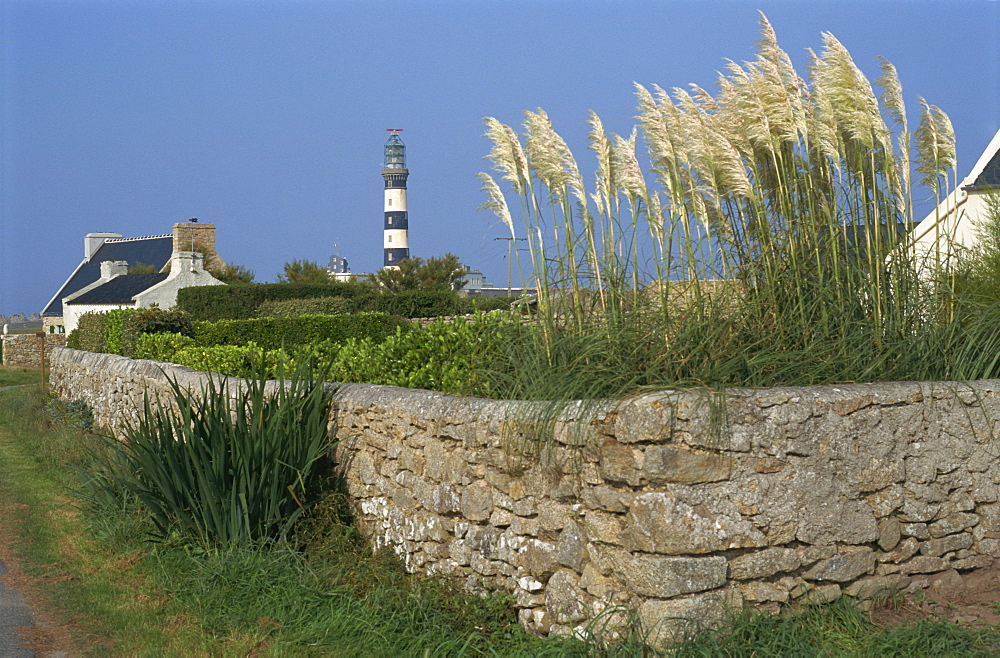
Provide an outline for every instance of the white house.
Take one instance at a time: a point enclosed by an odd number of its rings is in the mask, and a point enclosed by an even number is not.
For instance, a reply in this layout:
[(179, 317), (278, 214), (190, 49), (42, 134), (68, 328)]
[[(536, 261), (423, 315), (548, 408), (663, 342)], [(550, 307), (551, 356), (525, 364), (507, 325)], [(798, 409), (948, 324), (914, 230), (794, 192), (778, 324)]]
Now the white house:
[(62, 299), (64, 328), (67, 333), (75, 329), (81, 315), (90, 312), (104, 312), (115, 309), (128, 308), (149, 308), (153, 306), (166, 309), (176, 306), (178, 290), (188, 287), (225, 284), (204, 270), (202, 253), (186, 251), (174, 251), (170, 258), (169, 272), (129, 274), (127, 261), (101, 261), (101, 277), (97, 281)]
[(1000, 192), (1000, 130), (990, 142), (972, 170), (952, 192), (914, 228), (915, 251), (918, 257), (933, 258), (937, 244), (941, 250), (941, 257), (945, 259), (952, 255), (946, 252), (949, 242), (941, 239), (950, 238), (951, 243), (965, 247), (973, 245), (976, 238), (975, 226), (985, 215), (987, 196), (992, 192)]
[[(204, 271), (203, 263), (186, 262), (178, 267), (172, 265), (173, 258), (182, 252), (200, 252), (217, 265), (225, 266), (215, 250), (215, 225), (191, 220), (174, 224), (171, 234), (130, 238), (125, 238), (119, 233), (89, 233), (84, 238), (84, 257), (42, 311), (44, 329), (51, 333), (64, 333), (74, 329), (84, 306), (93, 305), (92, 311), (128, 307), (147, 307), (154, 303), (165, 309), (176, 304), (176, 290), (191, 285), (217, 285), (222, 283)], [(127, 274), (130, 269), (153, 270), (147, 274)], [(192, 268), (200, 269), (201, 275), (176, 277), (184, 273), (191, 274)], [(68, 309), (63, 306), (69, 300), (74, 308)], [(73, 318), (68, 325), (65, 317), (68, 313)]]

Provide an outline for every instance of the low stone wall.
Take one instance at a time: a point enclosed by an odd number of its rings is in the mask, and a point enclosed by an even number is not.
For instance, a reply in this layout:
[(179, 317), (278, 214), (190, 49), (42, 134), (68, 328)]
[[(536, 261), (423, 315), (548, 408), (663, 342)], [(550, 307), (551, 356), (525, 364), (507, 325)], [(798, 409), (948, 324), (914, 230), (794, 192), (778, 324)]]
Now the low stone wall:
[[(2, 334), (2, 361), (4, 365), (19, 367), (41, 367), (42, 339), (34, 334)], [(54, 348), (64, 346), (66, 341), (66, 334), (46, 334), (44, 339), (46, 360), (50, 359)]]
[[(542, 632), (569, 632), (619, 605), (638, 613), (660, 647), (686, 622), (709, 623), (731, 607), (827, 602), (844, 595), (865, 599), (914, 590), (990, 564), (1000, 553), (1000, 472), (996, 467), (1000, 380), (970, 383), (898, 383), (732, 391), (716, 396), (682, 393), (654, 394), (589, 410), (576, 406), (564, 411), (541, 444), (534, 440), (530, 413), (546, 413), (545, 405), (484, 400), (383, 386), (345, 385), (337, 392), (333, 428), (339, 439), (334, 458), (344, 474), (363, 530), (375, 546), (392, 546), (411, 570), (462, 577), (469, 588), (497, 588), (513, 594), (524, 626)], [(195, 385), (203, 375), (185, 368), (63, 349), (52, 355), (51, 389), (65, 399), (85, 399), (101, 423), (117, 428), (147, 387), (160, 390), (170, 376)]]

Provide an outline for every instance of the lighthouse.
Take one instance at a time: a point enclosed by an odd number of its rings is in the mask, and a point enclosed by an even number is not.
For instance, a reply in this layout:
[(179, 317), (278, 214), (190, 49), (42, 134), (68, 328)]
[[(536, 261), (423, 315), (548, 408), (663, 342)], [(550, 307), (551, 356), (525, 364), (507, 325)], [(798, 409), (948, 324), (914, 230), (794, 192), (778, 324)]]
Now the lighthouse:
[(384, 147), (384, 165), (382, 172), (384, 183), (384, 267), (398, 268), (398, 262), (409, 257), (408, 238), (408, 223), (406, 193), (406, 184), (408, 173), (405, 162), (405, 147), (398, 134), (403, 129), (387, 129), (391, 134)]

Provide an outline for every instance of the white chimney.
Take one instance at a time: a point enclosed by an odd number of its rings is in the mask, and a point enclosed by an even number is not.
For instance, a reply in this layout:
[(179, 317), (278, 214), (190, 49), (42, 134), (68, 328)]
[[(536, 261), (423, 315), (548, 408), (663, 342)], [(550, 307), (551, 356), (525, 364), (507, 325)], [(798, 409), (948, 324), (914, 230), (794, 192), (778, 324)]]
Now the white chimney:
[(101, 280), (108, 280), (128, 273), (128, 265), (127, 261), (103, 261), (100, 263), (101, 271)]
[(122, 234), (102, 232), (88, 233), (84, 239), (84, 260), (89, 261), (99, 248), (107, 239), (114, 238), (122, 238)]
[(170, 267), (170, 279), (174, 278), (183, 274), (194, 274), (204, 272), (204, 260), (203, 256), (200, 252), (188, 251), (174, 251), (171, 256)]

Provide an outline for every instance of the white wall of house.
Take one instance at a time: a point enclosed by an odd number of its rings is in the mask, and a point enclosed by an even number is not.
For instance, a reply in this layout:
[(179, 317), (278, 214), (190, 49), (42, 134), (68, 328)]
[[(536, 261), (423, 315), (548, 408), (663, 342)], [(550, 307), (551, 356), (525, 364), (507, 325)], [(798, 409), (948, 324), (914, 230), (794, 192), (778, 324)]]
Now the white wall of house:
[(980, 190), (970, 190), (962, 189), (973, 185), (1000, 148), (1000, 130), (993, 138), (971, 171), (946, 198), (914, 228), (915, 246), (915, 254), (918, 259), (925, 259), (932, 262), (940, 256), (945, 264), (955, 254), (948, 252), (949, 245), (953, 244), (959, 247), (971, 247), (976, 241), (976, 225), (984, 218), (987, 205), (987, 192)]
[(79, 322), (79, 318), (83, 315), (90, 312), (103, 313), (113, 310), (124, 308), (135, 308), (135, 303), (125, 304), (75, 304), (67, 305), (64, 301), (64, 313), (63, 317), (64, 327), (66, 333), (73, 331), (77, 326)]

